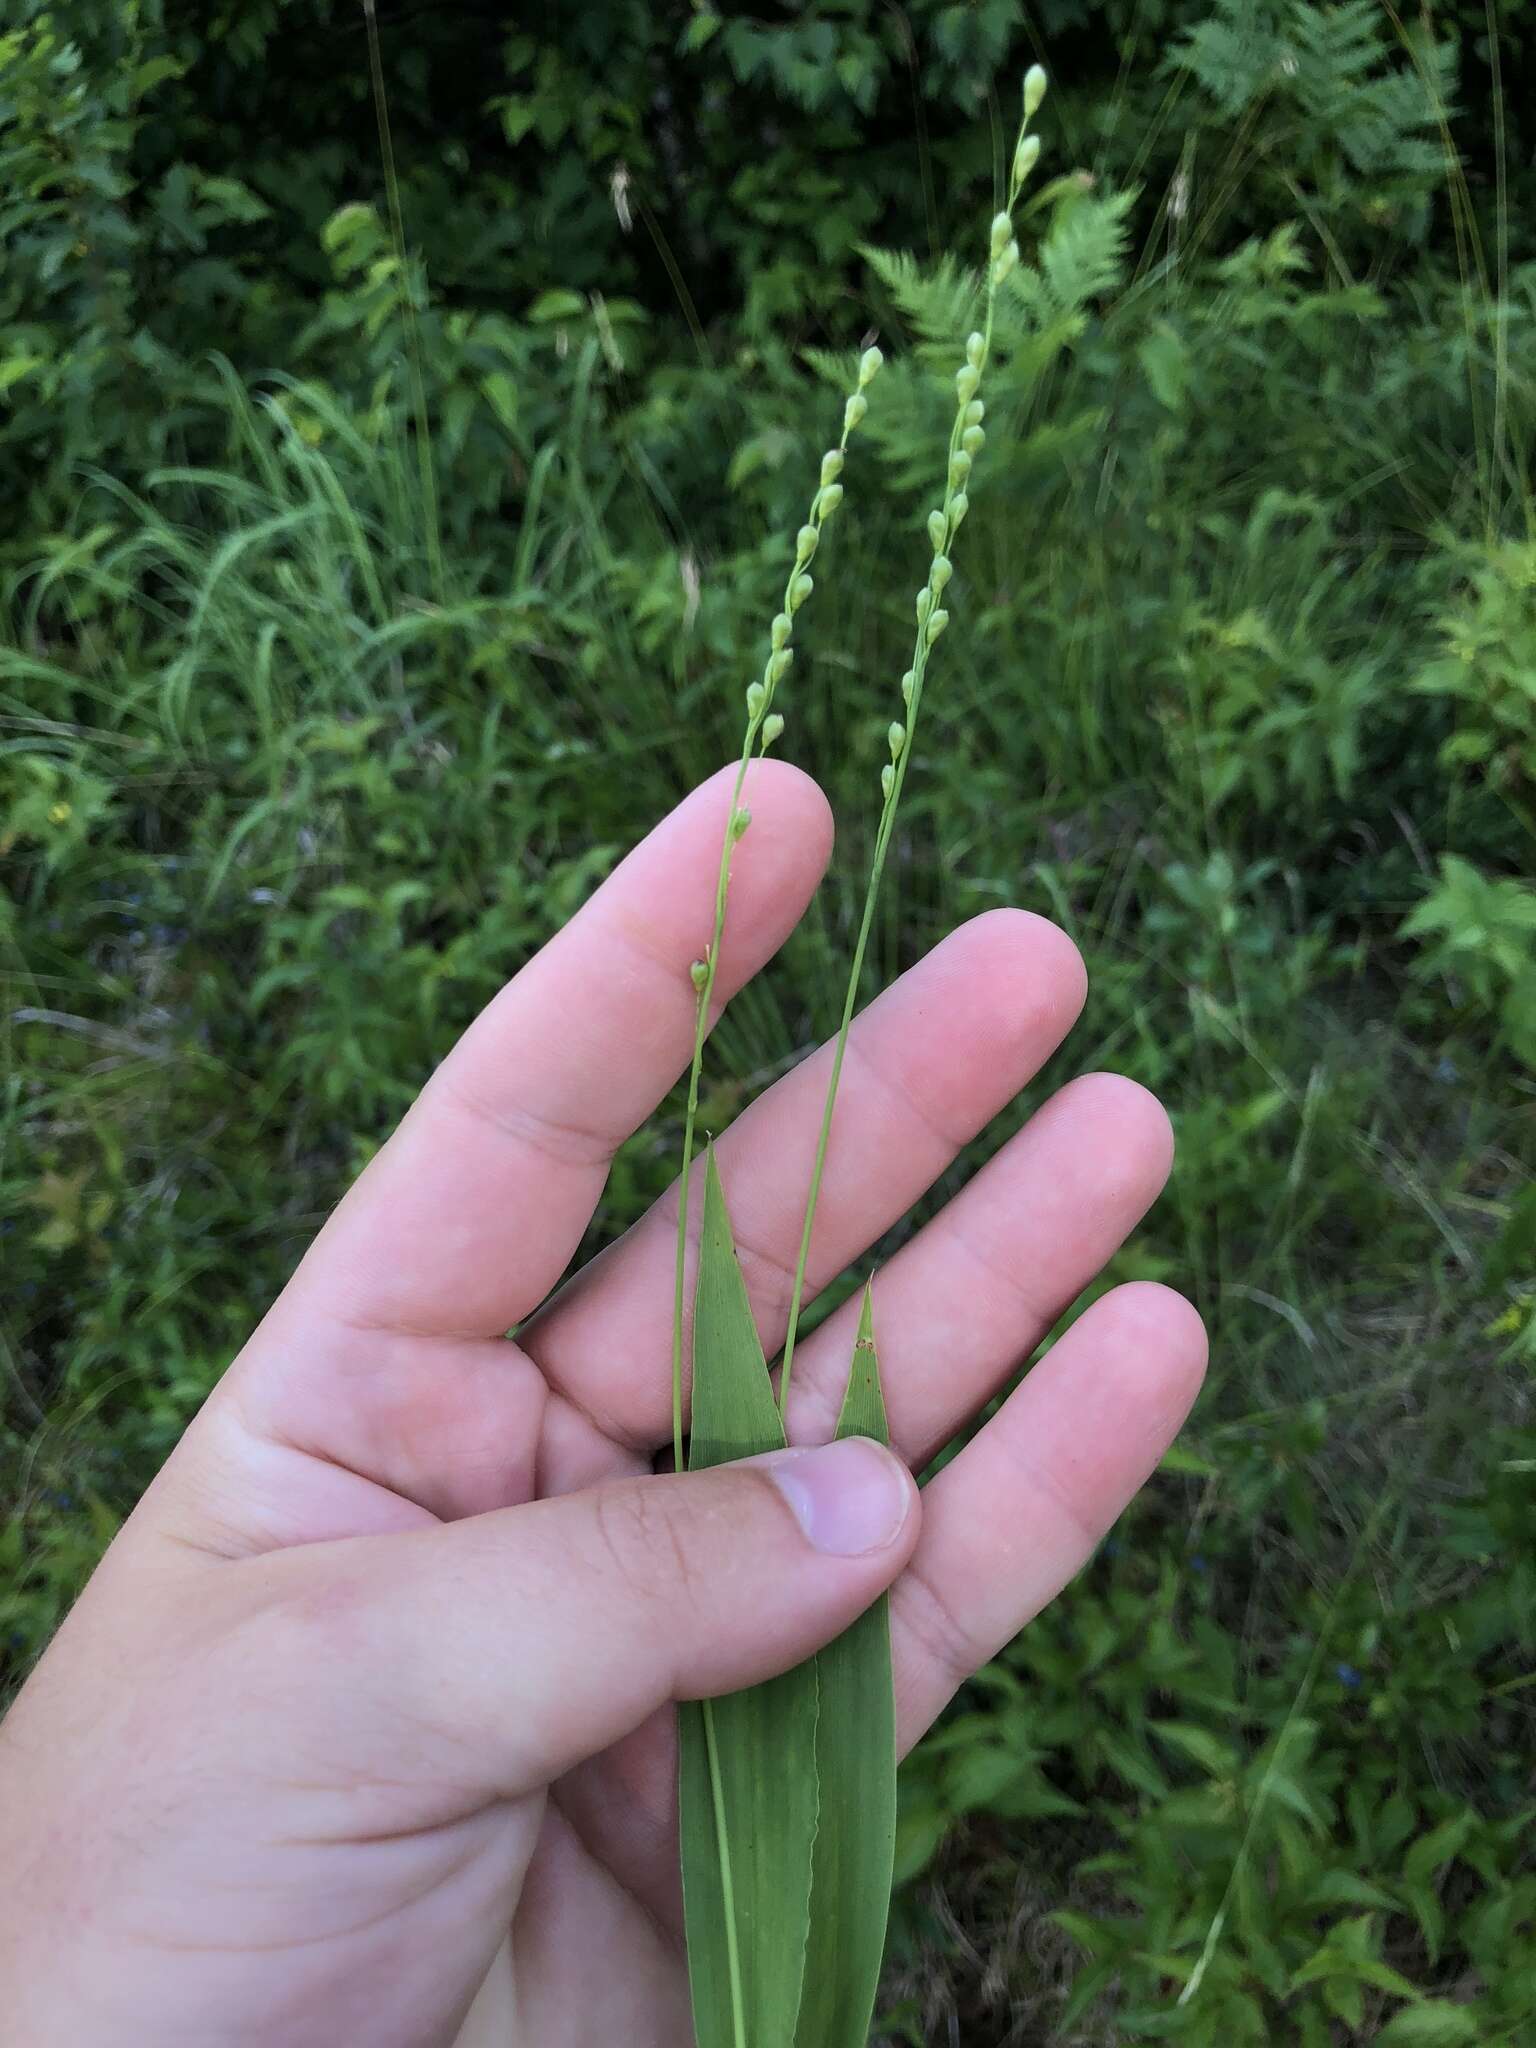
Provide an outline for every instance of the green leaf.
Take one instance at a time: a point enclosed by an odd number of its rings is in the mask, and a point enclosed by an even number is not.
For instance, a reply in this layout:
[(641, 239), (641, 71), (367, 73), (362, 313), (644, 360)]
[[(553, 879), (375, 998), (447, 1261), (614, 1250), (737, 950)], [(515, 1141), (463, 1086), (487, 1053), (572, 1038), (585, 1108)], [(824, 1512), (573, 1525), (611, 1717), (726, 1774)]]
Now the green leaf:
[(17, 354), (0, 361), (0, 394), (4, 392), (45, 365), (45, 358), (35, 354)]
[(1186, 1446), (1175, 1443), (1165, 1452), (1159, 1466), (1159, 1470), (1175, 1474), (1206, 1478), (1216, 1478), (1219, 1474), (1220, 1468), (1213, 1462)]
[[(818, 1675), (813, 1661), (747, 1691), (682, 1707), (679, 1718), (680, 1836), (689, 1970), (697, 2048), (791, 2048), (804, 1973), (817, 1805), (814, 1746)], [(693, 1343), (691, 1471), (786, 1447), (783, 1432), (733, 1242), (712, 1149), (707, 1160)]]
[(547, 289), (539, 294), (528, 309), (527, 317), (531, 322), (540, 324), (579, 316), (586, 312), (586, 301), (581, 295), (569, 289)]
[(488, 373), (481, 381), (482, 393), (500, 423), (510, 433), (516, 429), (518, 409), (518, 390), (514, 378), (500, 370)]
[(1388, 1893), (1353, 1872), (1343, 1869), (1330, 1869), (1323, 1872), (1307, 1894), (1307, 1906), (1316, 1907), (1351, 1905), (1391, 1910), (1395, 1903)]
[(1166, 409), (1176, 412), (1181, 409), (1190, 374), (1189, 356), (1178, 333), (1165, 321), (1159, 321), (1139, 346), (1138, 355), (1154, 396)]
[(1460, 2044), (1475, 2042), (1479, 2037), (1478, 2019), (1470, 2009), (1442, 2001), (1428, 2001), (1402, 2009), (1376, 2037), (1380, 2048), (1460, 2048)]
[(200, 175), (197, 182), (198, 199), (202, 202), (201, 217), (207, 223), (222, 220), (246, 225), (258, 223), (271, 217), (272, 208), (242, 181), (236, 178), (212, 175)]
[(1403, 1866), (1404, 1877), (1409, 1884), (1421, 1884), (1452, 1860), (1464, 1845), (1474, 1826), (1475, 1816), (1471, 1809), (1464, 1809), (1419, 1838), (1406, 1853)]
[[(868, 2039), (884, 1949), (896, 1845), (896, 1741), (888, 1605), (884, 1595), (818, 1655), (819, 1706), (814, 1747), (820, 1808), (813, 1858), (809, 1936), (802, 2001), (795, 2036), (796, 2048), (861, 2048)], [(871, 1290), (867, 1285), (837, 1437), (863, 1436), (888, 1444), (889, 1436), (873, 1333)]]
[(1152, 1721), (1149, 1726), (1166, 1744), (1181, 1751), (1211, 1776), (1225, 1778), (1233, 1776), (1238, 1768), (1238, 1759), (1233, 1749), (1210, 1731), (1196, 1724), (1171, 1721)]
[(949, 1816), (941, 1805), (930, 1796), (903, 1806), (898, 1818), (893, 1876), (893, 1884), (904, 1884), (921, 1873), (936, 1854), (948, 1830)]

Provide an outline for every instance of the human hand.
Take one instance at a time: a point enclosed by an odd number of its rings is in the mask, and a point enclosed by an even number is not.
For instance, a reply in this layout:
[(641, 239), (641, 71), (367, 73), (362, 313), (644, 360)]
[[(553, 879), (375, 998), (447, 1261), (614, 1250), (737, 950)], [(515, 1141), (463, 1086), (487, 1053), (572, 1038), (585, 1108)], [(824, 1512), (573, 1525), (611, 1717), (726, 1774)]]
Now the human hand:
[[(852, 1348), (856, 1299), (798, 1348), (786, 1458), (680, 1477), (650, 1475), (669, 1430), (674, 1192), (549, 1300), (599, 1200), (610, 1158), (686, 1067), (694, 1024), (690, 964), (709, 926), (729, 781), (716, 776), (669, 817), (480, 1016), (342, 1204), (129, 1521), (0, 1729), (0, 1845), (10, 1893), (0, 1912), (0, 2041), (12, 2048), (165, 2048), (625, 2044), (674, 2048), (690, 2038), (678, 1884), (671, 1702), (755, 1683), (812, 1653), (890, 1584), (900, 1743), (910, 1747), (957, 1687), (1068, 1581), (1162, 1454), (1199, 1386), (1205, 1340), (1191, 1307), (1162, 1287), (1124, 1285), (1095, 1302), (919, 1500), (910, 1478), (996, 1391), (1115, 1249), (1162, 1186), (1171, 1156), (1166, 1116), (1134, 1083), (1095, 1074), (1064, 1087), (878, 1275), (875, 1310), (895, 1458), (866, 1443), (809, 1452), (830, 1437)], [(1031, 1076), (1076, 1019), (1085, 979), (1071, 942), (1037, 917), (1001, 910), (959, 929), (863, 1013), (850, 1040), (808, 1282), (824, 1286), (894, 1223)], [(769, 1355), (780, 1340), (826, 1073), (825, 1050), (783, 1078), (738, 1119), (716, 1148), (749, 1290)], [(752, 829), (737, 851), (718, 989), (729, 996), (770, 958), (801, 914), (830, 848), (830, 818), (816, 786), (785, 764), (752, 769)]]

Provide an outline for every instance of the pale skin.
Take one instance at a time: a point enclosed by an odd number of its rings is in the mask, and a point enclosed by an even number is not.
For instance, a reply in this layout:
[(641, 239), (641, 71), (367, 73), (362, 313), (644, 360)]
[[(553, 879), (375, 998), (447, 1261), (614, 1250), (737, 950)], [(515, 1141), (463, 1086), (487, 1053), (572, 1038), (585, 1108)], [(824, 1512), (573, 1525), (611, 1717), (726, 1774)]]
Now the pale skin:
[[(669, 1431), (674, 1194), (552, 1296), (601, 1196), (609, 1160), (685, 1069), (693, 1035), (691, 963), (708, 931), (729, 780), (716, 776), (667, 818), (474, 1023), (335, 1213), (132, 1517), (0, 1729), (0, 2043), (98, 2048), (514, 2047), (689, 2042), (675, 1829), (673, 1703), (755, 1682), (804, 1657), (890, 1586), (900, 1741), (909, 1748), (960, 1685), (1068, 1583), (1164, 1452), (1198, 1389), (1206, 1352), (1198, 1316), (1171, 1290), (1126, 1284), (1096, 1301), (920, 1498), (909, 1477), (993, 1395), (1120, 1244), (1161, 1189), (1172, 1158), (1166, 1115), (1135, 1083), (1093, 1074), (1064, 1087), (876, 1277), (875, 1320), (897, 1459), (868, 1444), (694, 1476), (652, 1476)], [(837, 1111), (810, 1271), (811, 1292), (859, 1258), (1027, 1083), (1077, 1018), (1086, 978), (1072, 943), (1043, 919), (1004, 910), (957, 930), (857, 1019)], [(780, 1344), (826, 1069), (823, 1051), (771, 1087), (720, 1139), (719, 1165), (768, 1355)], [(826, 802), (797, 770), (767, 762), (752, 769), (717, 991), (723, 1001), (766, 964), (802, 913), (831, 847)], [(829, 1438), (854, 1335), (856, 1300), (800, 1344), (788, 1414), (792, 1445)]]

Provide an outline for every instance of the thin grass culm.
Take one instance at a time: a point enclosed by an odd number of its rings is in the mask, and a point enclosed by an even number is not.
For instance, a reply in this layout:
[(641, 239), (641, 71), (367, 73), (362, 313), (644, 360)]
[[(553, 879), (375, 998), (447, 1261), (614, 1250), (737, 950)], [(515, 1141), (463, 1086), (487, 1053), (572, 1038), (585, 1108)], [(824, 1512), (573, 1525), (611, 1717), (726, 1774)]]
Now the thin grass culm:
[(963, 362), (955, 374), (956, 412), (951, 432), (942, 505), (929, 513), (926, 528), (933, 551), (927, 578), (916, 597), (916, 636), (911, 664), (901, 678), (902, 715), (887, 728), (891, 759), (882, 768), (882, 805), (864, 903), (853, 953), (814, 1158), (794, 1276), (781, 1369), (779, 1401), (781, 1415), (786, 1415), (811, 1242), (838, 1088), (888, 852), (912, 750), (931, 650), (950, 622), (942, 597), (951, 578), (953, 544), (970, 506), (968, 489), (975, 462), (985, 444), (984, 405), (980, 392), (991, 349), (997, 293), (1020, 260), (1012, 220), (1021, 192), (1039, 156), (1039, 142), (1028, 126), (1043, 101), (1048, 80), (1038, 64), (1027, 72), (1023, 86), (1023, 112), (1011, 162), (1005, 205), (990, 223), (983, 326), (967, 338)]
[(770, 626), (770, 645), (761, 678), (749, 684), (745, 695), (746, 721), (718, 867), (712, 934), (704, 952), (691, 969), (696, 998), (695, 1032), (688, 1082), (681, 1163), (672, 1336), (672, 1410), (674, 1457), (679, 1470), (683, 1463), (683, 1337), (691, 1182), (704, 1051), (725, 923), (732, 853), (752, 820), (741, 799), (751, 759), (765, 755), (783, 732), (784, 717), (773, 708), (776, 691), (792, 665), (795, 618), (815, 588), (809, 567), (817, 553), (823, 527), (843, 500), (842, 476), (849, 440), (867, 411), (866, 391), (883, 364), (881, 352), (872, 346), (860, 357), (855, 388), (845, 400), (841, 438), (822, 456), (818, 482), (805, 522), (799, 528), (781, 605)]

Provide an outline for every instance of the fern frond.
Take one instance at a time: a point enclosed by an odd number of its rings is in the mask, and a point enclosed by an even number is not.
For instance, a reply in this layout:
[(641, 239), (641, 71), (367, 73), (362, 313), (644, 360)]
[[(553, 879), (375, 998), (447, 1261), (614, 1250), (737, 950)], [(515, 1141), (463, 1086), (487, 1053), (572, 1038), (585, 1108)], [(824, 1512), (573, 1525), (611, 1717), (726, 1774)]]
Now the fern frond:
[(952, 350), (957, 336), (968, 330), (982, 290), (981, 279), (946, 254), (934, 269), (925, 271), (909, 251), (894, 252), (867, 245), (861, 251), (908, 324), (923, 342)]

